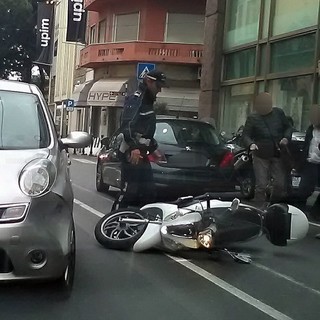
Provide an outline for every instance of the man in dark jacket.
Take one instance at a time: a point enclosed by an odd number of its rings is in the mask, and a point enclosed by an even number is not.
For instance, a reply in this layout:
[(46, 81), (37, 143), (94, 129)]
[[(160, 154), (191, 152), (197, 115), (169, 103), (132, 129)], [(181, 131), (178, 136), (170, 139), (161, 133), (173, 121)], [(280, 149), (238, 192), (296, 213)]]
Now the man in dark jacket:
[(259, 94), (254, 101), (254, 112), (248, 116), (243, 133), (243, 143), (252, 152), (253, 158), (253, 165), (256, 181), (255, 196), (253, 200), (257, 206), (264, 207), (266, 203), (266, 189), (272, 177), (272, 190), (270, 200), (271, 203), (279, 202), (284, 200), (286, 195), (285, 191), (286, 187), (286, 171), (282, 160), (280, 156), (282, 147), (287, 146), (291, 138), (292, 132), (292, 128), (285, 115), (281, 109), (272, 106), (272, 98), (269, 93), (265, 92)]
[(156, 129), (156, 116), (153, 107), (157, 95), (166, 84), (166, 77), (161, 71), (153, 70), (146, 74), (146, 75), (136, 92), (127, 98), (122, 116), (121, 130), (123, 139), (119, 149), (122, 162), (121, 170), (122, 176), (123, 191), (118, 200), (119, 206), (122, 208), (130, 206), (140, 207), (155, 200), (155, 188), (151, 166), (148, 159), (148, 155), (156, 150), (157, 144), (153, 137)]
[[(311, 109), (310, 118), (311, 124), (307, 129), (304, 143), (303, 154), (303, 162), (300, 170), (301, 176), (301, 181), (299, 186), (298, 199), (296, 199), (297, 203), (296, 203), (301, 209), (305, 209), (308, 196), (311, 196), (314, 191), (316, 186), (319, 185), (320, 179), (320, 152), (319, 148), (320, 140), (320, 106), (314, 105)], [(320, 195), (318, 195), (317, 199), (311, 208), (310, 213), (313, 218), (320, 221)]]

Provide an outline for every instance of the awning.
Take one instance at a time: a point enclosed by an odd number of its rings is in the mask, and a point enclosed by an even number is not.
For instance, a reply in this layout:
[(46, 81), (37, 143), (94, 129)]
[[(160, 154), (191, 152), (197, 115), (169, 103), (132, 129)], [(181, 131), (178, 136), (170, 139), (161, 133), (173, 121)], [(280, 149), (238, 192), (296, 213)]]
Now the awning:
[(167, 110), (198, 112), (198, 108), (200, 89), (190, 88), (185, 88), (172, 87), (168, 88), (162, 88), (162, 92), (158, 93), (156, 103), (166, 103)]
[(88, 93), (87, 97), (87, 101), (88, 105), (93, 106), (122, 107), (123, 105), (126, 93), (126, 90), (128, 79), (118, 79), (120, 78), (115, 79), (109, 78), (111, 79), (102, 79), (98, 80), (93, 84)]
[(72, 95), (72, 99), (74, 100), (74, 106), (77, 107), (85, 107), (89, 106), (87, 102), (87, 99), (88, 93), (94, 82), (95, 81), (90, 81), (77, 85), (76, 85)]

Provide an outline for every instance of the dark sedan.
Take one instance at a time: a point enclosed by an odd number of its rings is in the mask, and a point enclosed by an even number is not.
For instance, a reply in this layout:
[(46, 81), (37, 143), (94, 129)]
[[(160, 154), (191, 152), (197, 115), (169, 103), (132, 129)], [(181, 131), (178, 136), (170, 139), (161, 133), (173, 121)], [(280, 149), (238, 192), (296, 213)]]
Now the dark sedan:
[[(203, 193), (207, 191), (218, 192), (235, 191), (236, 181), (233, 168), (234, 158), (233, 154), (228, 149), (219, 139), (214, 127), (207, 123), (191, 119), (180, 119), (161, 116), (157, 118), (155, 138), (158, 142), (157, 157), (152, 154), (148, 155), (151, 163), (158, 194), (175, 197), (190, 194), (194, 195)], [(117, 156), (117, 148), (118, 144), (117, 139), (119, 132), (116, 132), (111, 138), (104, 140), (104, 146), (98, 155), (96, 181), (96, 186), (98, 191), (108, 191), (110, 186), (120, 188), (121, 177), (120, 163)]]

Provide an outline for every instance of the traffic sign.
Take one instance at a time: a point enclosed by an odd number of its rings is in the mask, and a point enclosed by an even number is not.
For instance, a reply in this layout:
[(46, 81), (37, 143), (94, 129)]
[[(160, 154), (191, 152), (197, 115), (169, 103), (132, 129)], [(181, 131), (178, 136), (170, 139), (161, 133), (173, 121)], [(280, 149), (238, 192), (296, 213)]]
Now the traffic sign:
[(156, 65), (152, 63), (138, 63), (137, 66), (137, 78), (138, 80), (142, 80), (144, 78), (145, 74), (155, 69), (156, 67)]
[(74, 111), (74, 100), (72, 99), (68, 99), (64, 101), (64, 102), (66, 109), (67, 112), (71, 112)]

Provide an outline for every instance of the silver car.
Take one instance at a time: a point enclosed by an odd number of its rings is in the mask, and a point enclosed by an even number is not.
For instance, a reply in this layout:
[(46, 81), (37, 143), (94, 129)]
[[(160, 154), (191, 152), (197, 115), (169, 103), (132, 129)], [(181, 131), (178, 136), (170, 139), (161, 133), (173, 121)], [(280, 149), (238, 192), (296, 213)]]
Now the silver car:
[(83, 132), (74, 132), (64, 139), (58, 139), (54, 123), (46, 103), (39, 89), (34, 85), (14, 81), (0, 80), (0, 281), (27, 279), (56, 279), (61, 287), (68, 290), (72, 287), (75, 263), (75, 233), (73, 217), (73, 193), (69, 173), (67, 148), (82, 148), (90, 144), (90, 134)]

